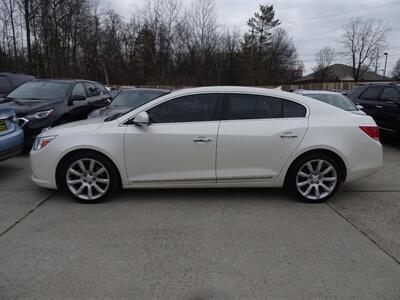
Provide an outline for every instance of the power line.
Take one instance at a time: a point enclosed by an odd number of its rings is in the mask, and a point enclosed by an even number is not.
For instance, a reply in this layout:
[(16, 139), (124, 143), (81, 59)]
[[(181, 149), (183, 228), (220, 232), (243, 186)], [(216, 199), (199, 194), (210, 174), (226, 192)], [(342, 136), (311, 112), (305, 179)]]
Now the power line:
[(359, 11), (364, 11), (374, 9), (381, 7), (385, 7), (390, 6), (397, 4), (400, 4), (400, 1), (396, 1), (386, 4), (369, 7), (357, 9), (358, 10), (349, 11), (338, 14), (333, 14), (315, 17), (311, 18), (303, 19), (292, 21), (287, 21), (288, 23), (295, 24), (303, 22), (306, 22), (319, 19), (324, 19), (332, 17), (342, 16), (346, 14), (351, 14), (361, 12)]

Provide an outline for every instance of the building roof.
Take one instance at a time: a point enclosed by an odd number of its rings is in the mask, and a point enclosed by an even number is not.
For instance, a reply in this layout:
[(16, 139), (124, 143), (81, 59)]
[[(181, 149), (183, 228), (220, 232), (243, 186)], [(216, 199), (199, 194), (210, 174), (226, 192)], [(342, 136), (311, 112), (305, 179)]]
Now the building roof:
[[(322, 74), (318, 72), (324, 72), (324, 82), (349, 81), (354, 81), (353, 72), (353, 68), (350, 66), (342, 64), (334, 64), (325, 68), (321, 71), (318, 71), (303, 77), (294, 82), (315, 82), (319, 81), (320, 74)], [(367, 71), (361, 78), (362, 81), (375, 81), (390, 80), (389, 76), (383, 79), (383, 76), (371, 71)]]

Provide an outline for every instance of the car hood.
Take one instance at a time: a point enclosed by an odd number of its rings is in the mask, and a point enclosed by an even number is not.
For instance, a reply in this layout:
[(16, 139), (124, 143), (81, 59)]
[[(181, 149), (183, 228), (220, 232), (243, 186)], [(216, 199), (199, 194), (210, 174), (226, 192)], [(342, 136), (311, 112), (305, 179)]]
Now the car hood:
[(59, 99), (51, 100), (29, 100), (23, 99), (25, 100), (13, 99), (11, 100), (3, 98), (0, 104), (0, 108), (8, 108), (14, 110), (18, 117), (31, 113), (52, 108), (64, 100), (63, 98)]
[(96, 118), (101, 116), (102, 117), (106, 117), (119, 113), (124, 113), (132, 109), (133, 108), (125, 107), (114, 107), (108, 106), (92, 111), (88, 116), (88, 118)]
[(50, 129), (45, 131), (41, 133), (41, 136), (55, 135), (59, 135), (77, 133), (81, 133), (90, 132), (95, 130), (100, 127), (104, 124), (104, 118), (91, 118), (93, 119), (88, 119), (69, 123), (50, 128)]

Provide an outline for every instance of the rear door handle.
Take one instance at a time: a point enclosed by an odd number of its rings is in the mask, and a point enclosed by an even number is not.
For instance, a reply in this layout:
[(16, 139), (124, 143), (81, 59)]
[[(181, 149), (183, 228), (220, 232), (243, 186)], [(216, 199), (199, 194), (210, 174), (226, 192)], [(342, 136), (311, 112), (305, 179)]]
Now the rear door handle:
[(384, 107), (380, 105), (376, 105), (375, 107), (380, 109)]
[(207, 137), (201, 136), (197, 137), (193, 140), (193, 142), (198, 143), (208, 143), (212, 141), (212, 139)]
[(297, 138), (299, 136), (295, 134), (294, 134), (291, 132), (286, 132), (279, 137), (287, 139)]

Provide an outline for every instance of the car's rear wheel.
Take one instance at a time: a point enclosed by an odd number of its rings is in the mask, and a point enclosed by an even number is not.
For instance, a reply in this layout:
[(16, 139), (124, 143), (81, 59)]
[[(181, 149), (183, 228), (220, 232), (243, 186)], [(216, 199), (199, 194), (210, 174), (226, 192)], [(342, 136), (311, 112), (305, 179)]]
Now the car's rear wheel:
[(84, 203), (97, 203), (102, 201), (115, 192), (119, 183), (118, 178), (119, 180), (118, 172), (112, 162), (101, 154), (90, 152), (78, 152), (67, 158), (63, 163), (60, 171), (62, 177), (60, 178), (64, 189), (75, 199)]
[(289, 171), (287, 184), (290, 191), (301, 200), (305, 202), (323, 202), (334, 196), (341, 184), (341, 171), (339, 165), (333, 157), (324, 153), (316, 153), (314, 154), (306, 155), (295, 162)]

